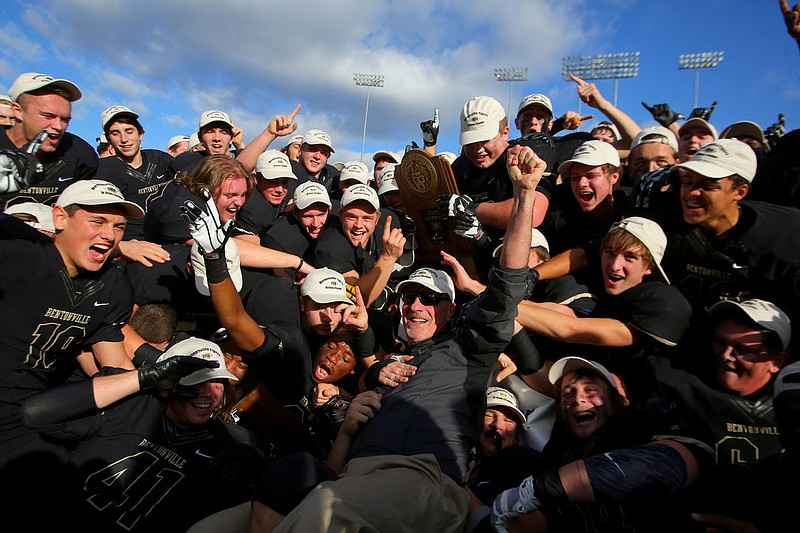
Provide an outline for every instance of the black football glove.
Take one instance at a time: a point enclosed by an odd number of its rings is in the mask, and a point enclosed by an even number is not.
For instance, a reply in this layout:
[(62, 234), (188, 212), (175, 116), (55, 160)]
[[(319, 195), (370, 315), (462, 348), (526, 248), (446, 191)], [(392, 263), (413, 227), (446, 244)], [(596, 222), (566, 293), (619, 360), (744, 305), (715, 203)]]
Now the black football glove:
[(43, 128), (22, 150), (8, 149), (0, 149), (0, 194), (17, 192), (41, 181), (44, 177), (43, 166), (37, 160), (35, 155), (47, 137), (47, 131)]
[(669, 127), (669, 125), (679, 120), (685, 118), (683, 114), (673, 112), (668, 104), (656, 104), (652, 107), (644, 101), (642, 101), (642, 105), (649, 111), (655, 120), (665, 127)]
[(419, 147), (416, 142), (412, 140), (410, 144), (405, 146), (405, 153), (406, 153), (413, 149), (418, 149)]
[(209, 465), (210, 470), (225, 480), (236, 482), (247, 485), (255, 481), (260, 474), (261, 469), (265, 466), (267, 461), (263, 452), (257, 448), (244, 443), (237, 443), (226, 448), (213, 458)]
[(153, 365), (141, 367), (137, 370), (139, 385), (141, 390), (152, 388), (162, 391), (169, 391), (176, 387), (181, 379), (199, 370), (211, 368), (216, 368), (220, 365), (215, 361), (205, 360), (198, 357), (184, 356), (175, 356)]
[(404, 237), (409, 238), (417, 233), (417, 229), (416, 223), (413, 218), (407, 214), (403, 213), (399, 213), (399, 219), (400, 227)]
[(230, 235), (230, 231), (234, 222), (232, 218), (223, 225), (220, 220), (218, 210), (210, 192), (207, 188), (202, 188), (201, 195), (206, 203), (206, 210), (202, 209), (189, 200), (185, 201), (181, 208), (181, 216), (188, 225), (193, 238), (197, 243), (201, 253), (206, 254), (220, 253), (224, 251), (225, 245)]
[(421, 122), (420, 126), (423, 136), (423, 142), (426, 147), (437, 145), (437, 141), (439, 132), (439, 111), (437, 107), (434, 111), (434, 119)]
[(766, 129), (764, 131), (765, 138), (770, 149), (773, 149), (780, 139), (785, 133), (785, 117), (782, 113), (778, 115), (778, 121), (774, 123)]
[(706, 121), (709, 121), (712, 113), (716, 107), (719, 102), (715, 101), (707, 108), (697, 107), (699, 108), (694, 108), (690, 114), (689, 118), (700, 118)]
[(477, 205), (469, 196), (465, 195), (445, 194), (438, 198), (439, 207), (443, 217), (454, 218), (454, 223), (453, 232), (460, 236), (475, 241), (481, 249), (488, 245), (490, 240), (479, 221), (475, 213)]

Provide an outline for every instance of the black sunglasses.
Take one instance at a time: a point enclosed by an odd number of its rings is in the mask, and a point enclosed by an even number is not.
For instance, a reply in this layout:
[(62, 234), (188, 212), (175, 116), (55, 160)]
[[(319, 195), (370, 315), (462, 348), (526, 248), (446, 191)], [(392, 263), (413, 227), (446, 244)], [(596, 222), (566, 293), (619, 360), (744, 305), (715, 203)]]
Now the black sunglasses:
[(427, 306), (432, 306), (442, 301), (449, 300), (448, 294), (438, 293), (408, 292), (410, 293), (402, 293), (401, 298), (404, 305), (412, 305), (418, 297), (422, 305)]

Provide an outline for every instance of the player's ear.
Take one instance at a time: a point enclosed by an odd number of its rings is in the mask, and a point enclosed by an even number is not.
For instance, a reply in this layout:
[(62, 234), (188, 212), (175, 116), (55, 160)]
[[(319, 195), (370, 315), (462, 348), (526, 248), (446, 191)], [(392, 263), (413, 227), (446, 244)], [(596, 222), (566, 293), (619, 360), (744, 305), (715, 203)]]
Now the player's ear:
[(57, 205), (53, 207), (52, 214), (54, 226), (57, 232), (62, 231), (66, 226), (67, 220), (69, 216), (65, 209), (61, 206)]

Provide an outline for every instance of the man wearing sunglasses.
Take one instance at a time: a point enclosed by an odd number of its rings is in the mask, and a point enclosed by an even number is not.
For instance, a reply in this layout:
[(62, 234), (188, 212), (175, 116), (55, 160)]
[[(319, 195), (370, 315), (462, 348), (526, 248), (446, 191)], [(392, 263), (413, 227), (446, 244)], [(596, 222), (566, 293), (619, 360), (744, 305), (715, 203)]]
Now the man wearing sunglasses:
[(525, 294), (531, 236), (531, 224), (536, 188), (547, 165), (528, 147), (515, 146), (508, 150), (507, 168), (514, 186), (515, 200), (501, 255), (489, 276), (489, 286), (479, 297), (463, 306), (455, 323), (450, 323), (456, 312), (454, 285), (446, 272), (431, 268), (420, 268), (397, 286), (401, 297), (402, 326), (409, 346), (403, 353), (371, 366), (365, 380), (370, 389), (354, 398), (326, 463), (329, 479), (316, 486), (293, 510), (270, 501), (254, 500), (251, 527), (256, 523), (265, 530), (292, 531), (396, 530), (399, 523), (408, 531), (462, 532), (470, 509), (470, 499), (463, 487), (471, 449), (478, 441), (485, 402), (486, 387), (495, 361), (512, 337), (515, 309)]

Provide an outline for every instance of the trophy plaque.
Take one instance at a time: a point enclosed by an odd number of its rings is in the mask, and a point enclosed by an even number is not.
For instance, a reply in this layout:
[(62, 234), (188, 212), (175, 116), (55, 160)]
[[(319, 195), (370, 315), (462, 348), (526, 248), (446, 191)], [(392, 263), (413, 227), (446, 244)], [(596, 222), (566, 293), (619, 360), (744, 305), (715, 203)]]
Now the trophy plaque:
[(431, 156), (420, 149), (410, 149), (403, 157), (401, 163), (395, 167), (395, 178), (408, 215), (412, 217), (417, 227), (417, 261), (438, 264), (441, 259), (439, 251), (442, 250), (456, 257), (472, 276), (475, 272), (473, 257), (476, 253), (476, 247), (472, 242), (454, 233), (451, 220), (442, 216), (436, 199), (443, 194), (459, 194), (453, 173), (448, 161), (440, 156)]

